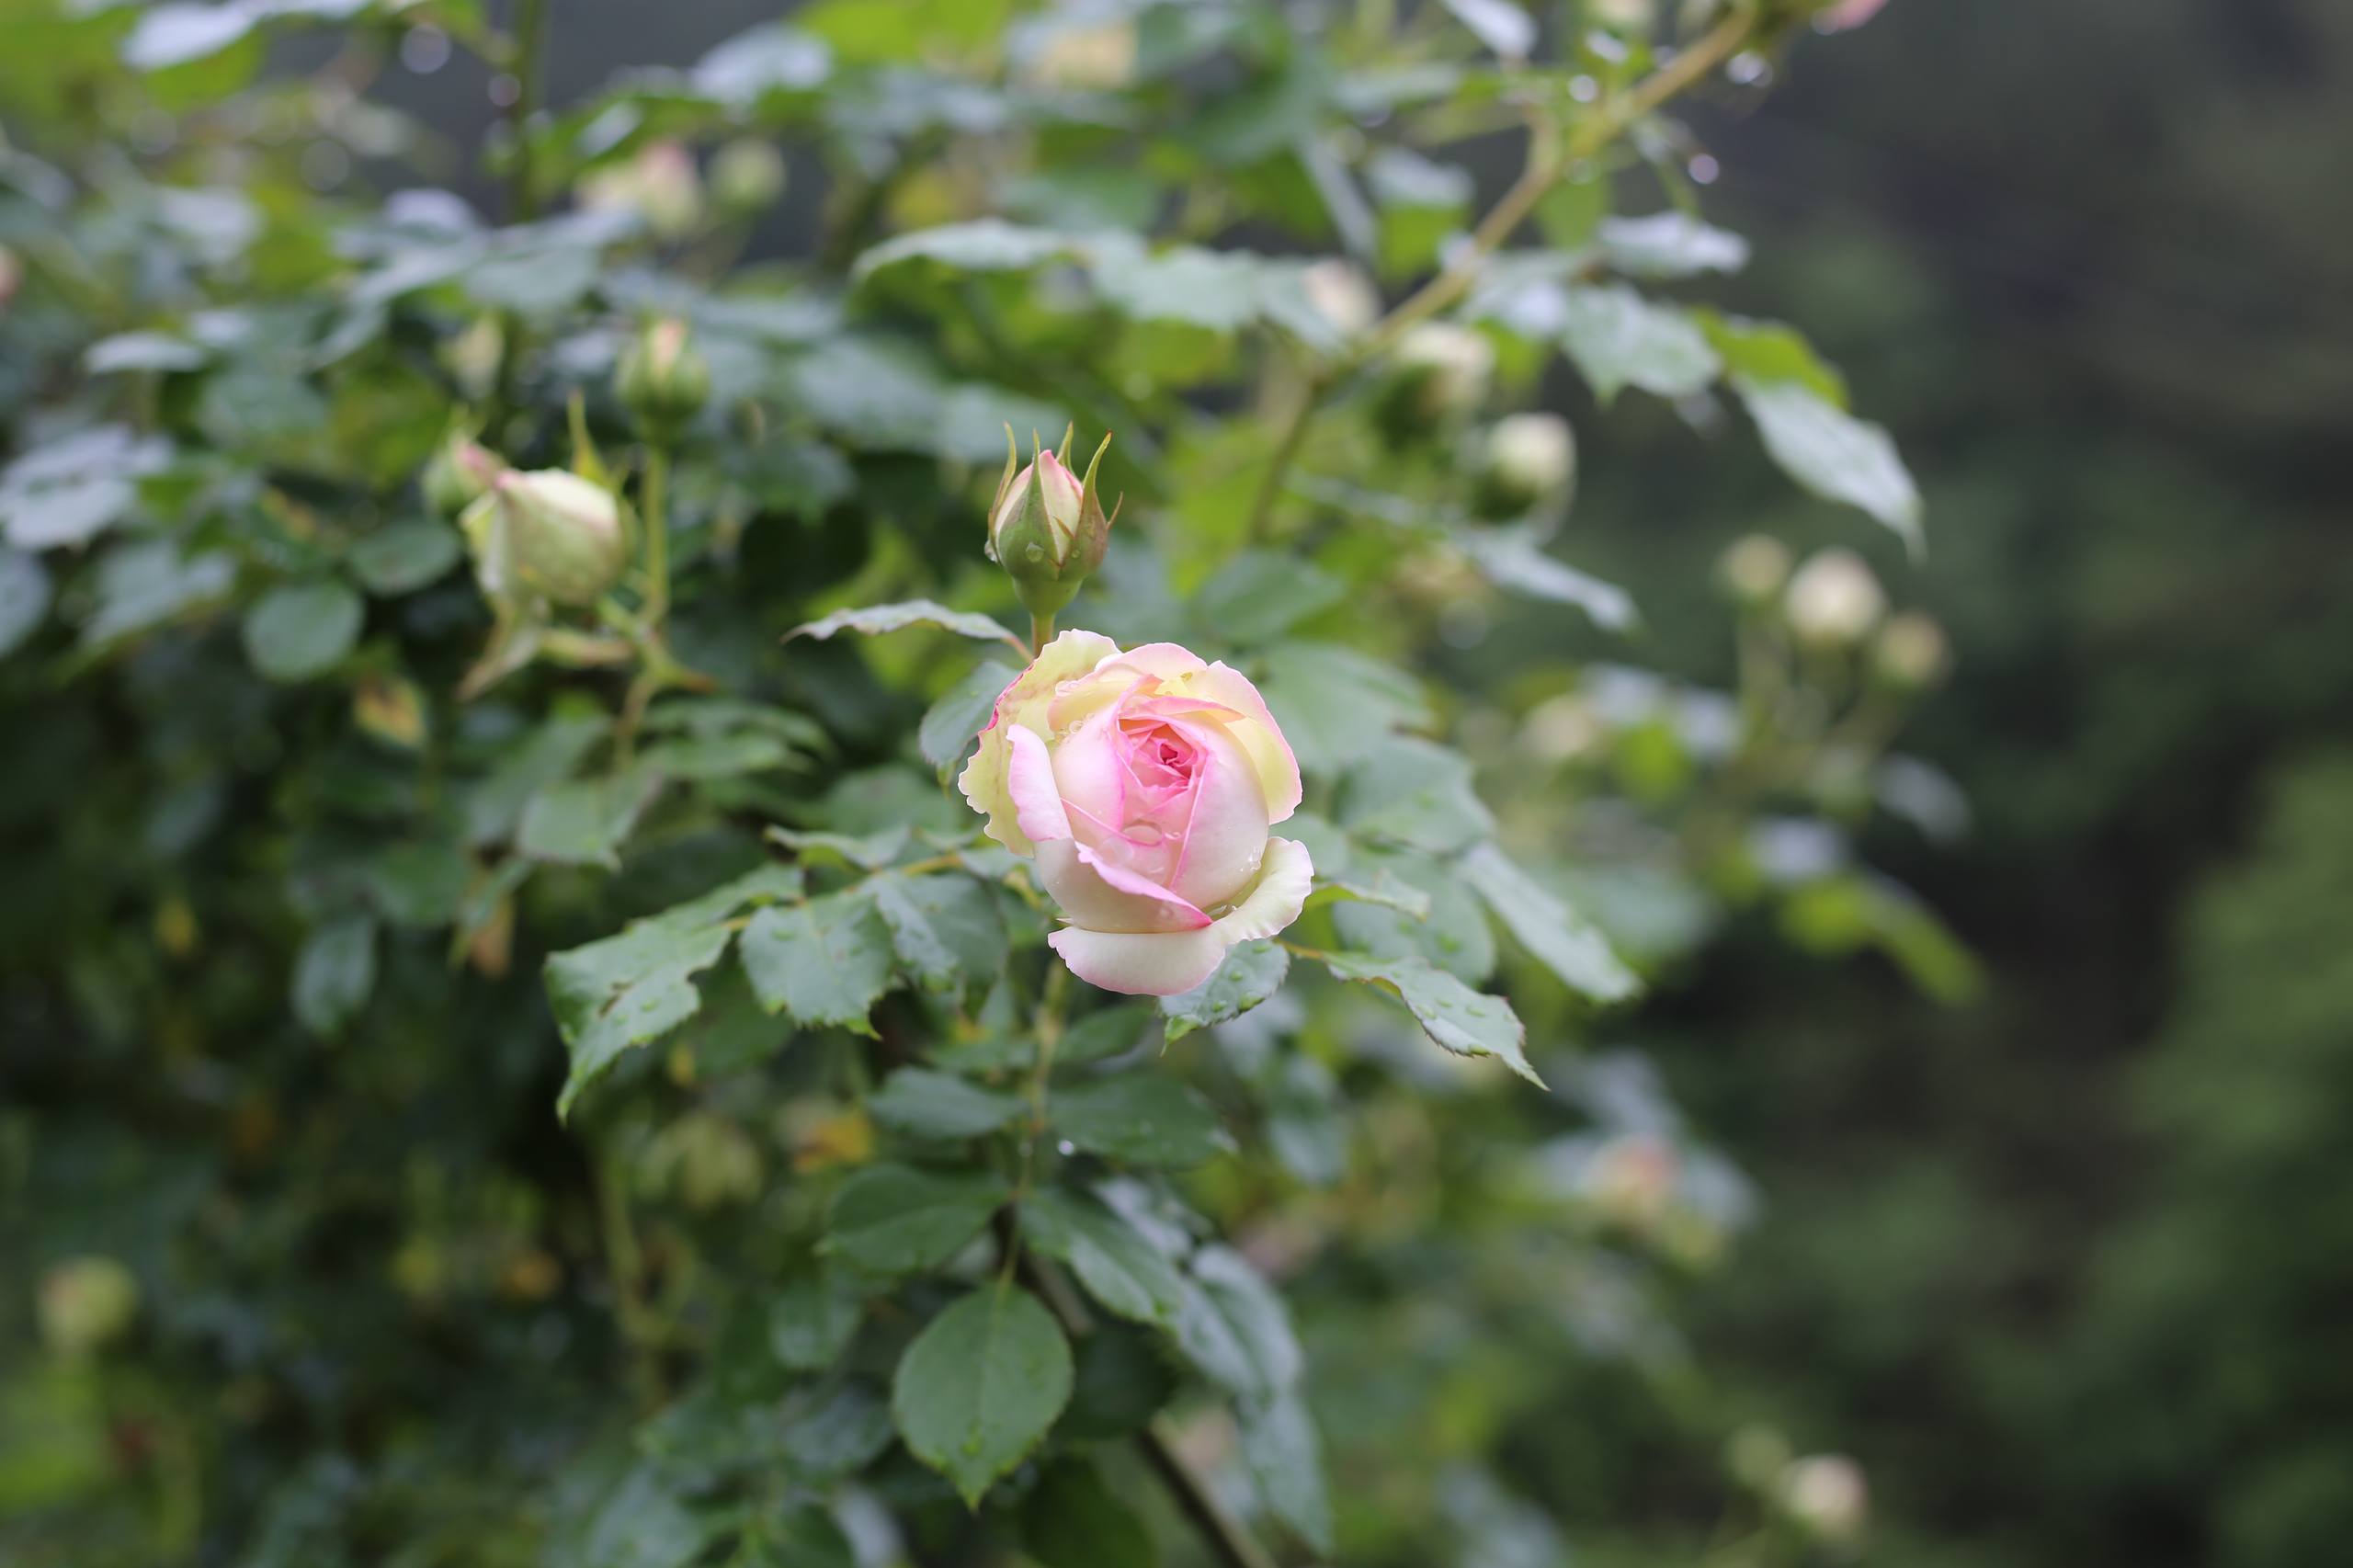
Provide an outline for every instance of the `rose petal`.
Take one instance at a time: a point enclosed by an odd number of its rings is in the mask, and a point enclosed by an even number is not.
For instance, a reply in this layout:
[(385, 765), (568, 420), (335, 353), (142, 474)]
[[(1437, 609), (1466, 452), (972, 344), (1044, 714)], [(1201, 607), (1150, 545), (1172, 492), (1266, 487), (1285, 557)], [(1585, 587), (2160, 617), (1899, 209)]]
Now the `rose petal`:
[(1229, 913), (1216, 920), (1211, 929), (1229, 946), (1243, 941), (1275, 937), (1296, 921), (1313, 887), (1313, 867), (1308, 849), (1297, 841), (1270, 837), (1259, 879), (1247, 896)]
[(1168, 679), (1204, 670), (1206, 663), (1189, 650), (1172, 642), (1158, 642), (1141, 645), (1113, 657), (1106, 657), (1098, 666), (1098, 670), (1112, 665), (1122, 666), (1141, 674)]
[(1050, 747), (1054, 785), (1058, 795), (1070, 811), (1118, 828), (1129, 812), (1130, 777), (1120, 755), (1123, 743), (1116, 708), (1105, 708)]
[(1244, 718), (1226, 726), (1251, 756), (1264, 790), (1270, 823), (1280, 823), (1292, 814), (1302, 801), (1302, 790), (1296, 758), (1256, 687), (1238, 672), (1221, 663), (1206, 666), (1184, 679), (1183, 694), (1202, 697), (1236, 710)]
[(1056, 786), (1055, 770), (1044, 741), (1026, 725), (1015, 724), (1008, 733), (1010, 757), (1006, 778), (1020, 831), (1036, 843), (1072, 838), (1072, 827)]
[(1017, 808), (1009, 790), (1010, 728), (1017, 724), (1047, 733), (1043, 711), (1063, 682), (1086, 674), (1118, 651), (1112, 640), (1092, 632), (1070, 630), (1054, 639), (998, 698), (990, 725), (982, 733), (978, 750), (959, 778), (960, 789), (972, 807), (987, 818), (986, 835), (1019, 856), (1032, 853), (1035, 846), (1019, 826)]
[(1211, 722), (1181, 722), (1176, 725), (1192, 743), (1195, 753), (1191, 803), (1179, 854), (1166, 885), (1189, 902), (1206, 907), (1232, 901), (1257, 877), (1267, 841), (1268, 814), (1261, 786), (1248, 754), (1224, 726)]
[(1205, 928), (1213, 922), (1206, 913), (1150, 879), (1114, 863), (1086, 846), (1068, 840), (1040, 842), (1038, 858), (1039, 880), (1074, 926), (1103, 932), (1157, 933)]
[(1213, 974), (1225, 951), (1237, 942), (1275, 936), (1297, 919), (1313, 883), (1313, 861), (1304, 846), (1291, 840), (1269, 839), (1265, 864), (1257, 882), (1242, 903), (1205, 929), (1168, 933), (1101, 932), (1072, 926), (1051, 933), (1048, 941), (1077, 977), (1106, 990), (1132, 994), (1169, 995), (1192, 989)]
[(1074, 926), (1054, 932), (1047, 939), (1075, 976), (1104, 990), (1128, 994), (1169, 995), (1188, 991), (1206, 981), (1219, 964), (1228, 945), (1220, 939), (1213, 927), (1187, 932), (1154, 934), (1095, 932)]

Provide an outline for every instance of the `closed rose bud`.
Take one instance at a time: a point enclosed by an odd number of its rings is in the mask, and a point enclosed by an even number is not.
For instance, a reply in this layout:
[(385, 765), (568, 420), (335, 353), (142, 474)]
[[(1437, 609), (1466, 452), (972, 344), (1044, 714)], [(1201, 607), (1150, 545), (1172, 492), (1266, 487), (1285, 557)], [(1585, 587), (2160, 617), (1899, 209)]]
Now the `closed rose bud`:
[(752, 217), (773, 206), (782, 195), (788, 183), (788, 164), (775, 144), (758, 137), (744, 137), (727, 142), (712, 155), (708, 184), (714, 203), (722, 212), (735, 217)]
[(1784, 600), (1784, 613), (1792, 632), (1801, 642), (1825, 649), (1853, 647), (1870, 634), (1886, 612), (1885, 594), (1867, 563), (1853, 551), (1836, 547), (1813, 555), (1790, 579)]
[(1632, 36), (1648, 36), (1656, 24), (1655, 0), (1591, 0), (1590, 12), (1596, 24), (1619, 33)]
[(1675, 1196), (1679, 1181), (1680, 1160), (1675, 1148), (1660, 1137), (1645, 1133), (1629, 1133), (1613, 1138), (1596, 1151), (1585, 1170), (1582, 1187), (1600, 1216), (1627, 1230), (1644, 1233), (1658, 1223)]
[(694, 230), (701, 221), (704, 206), (699, 177), (692, 153), (680, 142), (666, 140), (649, 142), (630, 160), (597, 170), (582, 180), (579, 188), (580, 204), (592, 210), (632, 212), (660, 239), (678, 239)]
[(1448, 323), (1422, 323), (1408, 330), (1399, 341), (1376, 403), (1376, 415), (1389, 439), (1401, 445), (1428, 438), (1429, 435), (1454, 426), (1476, 410), (1487, 396), (1495, 359), (1492, 344), (1480, 333)]
[(1884, 6), (1887, 0), (1834, 0), (1816, 14), (1815, 25), (1824, 34), (1859, 28), (1871, 19)]
[(1948, 667), (1949, 653), (1946, 634), (1935, 620), (1922, 612), (1906, 610), (1889, 619), (1873, 646), (1872, 673), (1888, 685), (1902, 691), (1918, 691), (1938, 683)]
[(1299, 276), (1310, 307), (1346, 338), (1353, 338), (1367, 330), (1380, 314), (1381, 302), (1377, 289), (1362, 268), (1345, 259), (1326, 258), (1307, 266)]
[(71, 1258), (49, 1269), (38, 1284), (37, 1312), (42, 1340), (54, 1355), (77, 1358), (91, 1353), (119, 1338), (131, 1325), (139, 1310), (140, 1291), (136, 1278), (125, 1266), (111, 1257), (94, 1256)]
[(701, 410), (710, 395), (710, 377), (707, 360), (693, 347), (689, 324), (674, 317), (650, 323), (622, 353), (616, 373), (615, 392), (649, 437), (665, 440)]
[(1020, 466), (1008, 432), (1008, 460), (989, 516), (988, 550), (1014, 582), (1022, 601), (1034, 616), (1050, 617), (1067, 604), (1103, 559), (1113, 518), (1103, 515), (1096, 487), (1097, 472), (1109, 437), (1097, 449), (1084, 477), (1072, 473), (1065, 458), (1051, 450), (1039, 450), (1029, 464)]
[(478, 500), (506, 466), (503, 461), (462, 435), (454, 435), (437, 448), (420, 477), (420, 487), (427, 506), (441, 516), (454, 517)]
[(1575, 469), (1575, 446), (1572, 427), (1559, 415), (1548, 413), (1522, 413), (1505, 417), (1489, 431), (1484, 445), (1478, 493), (1481, 510), (1493, 517), (1521, 516), (1540, 503), (1563, 498), (1572, 488)]
[(500, 474), (485, 494), (469, 508), (460, 522), (475, 554), (477, 576), (486, 593), (494, 598), (527, 593), (569, 608), (591, 604), (618, 581), (626, 563), (626, 541), (617, 499), (601, 486), (566, 471), (509, 472)]
[(1747, 534), (1735, 540), (1720, 557), (1717, 568), (1718, 581), (1731, 598), (1745, 608), (1759, 608), (1772, 602), (1787, 585), (1791, 566), (1790, 554), (1779, 540), (1762, 534)]
[(1313, 873), (1305, 847), (1268, 833), (1299, 807), (1302, 783), (1293, 754), (1255, 686), (1239, 673), (1167, 642), (1122, 651), (1107, 637), (1074, 630), (1052, 640), (1001, 695), (959, 786), (996, 843), (1035, 862), (1034, 879), (1053, 898), (1067, 924), (1048, 939), (1076, 976), (1109, 991), (1166, 996), (1204, 983), (1234, 944), (1277, 935), (1300, 915)]
[(1834, 1546), (1851, 1545), (1859, 1539), (1868, 1519), (1868, 1487), (1862, 1471), (1852, 1460), (1837, 1455), (1813, 1455), (1793, 1460), (1783, 1471), (1777, 1486), (1779, 1500), (1787, 1516), (1816, 1540)]

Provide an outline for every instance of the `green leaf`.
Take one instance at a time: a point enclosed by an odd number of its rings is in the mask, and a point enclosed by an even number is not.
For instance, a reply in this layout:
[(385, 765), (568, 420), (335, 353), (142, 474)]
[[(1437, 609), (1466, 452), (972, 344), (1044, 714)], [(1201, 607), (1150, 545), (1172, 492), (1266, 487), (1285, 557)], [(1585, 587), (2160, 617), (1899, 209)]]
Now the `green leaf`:
[(870, 900), (855, 892), (841, 892), (815, 899), (805, 905), (771, 908), (756, 915), (742, 935), (741, 960), (763, 1005), (772, 1013), (784, 1010), (799, 1022), (813, 1027), (835, 1026), (871, 1035), (867, 1014), (889, 987), (894, 965), (891, 934)]
[(974, 739), (992, 718), (996, 699), (1019, 672), (1003, 662), (983, 661), (933, 704), (923, 717), (917, 733), (918, 750), (936, 769), (950, 769), (963, 759)]
[(847, 1349), (862, 1320), (866, 1293), (840, 1271), (829, 1268), (800, 1276), (784, 1286), (769, 1307), (769, 1343), (779, 1362), (797, 1371), (817, 1371), (832, 1367)]
[(351, 548), (347, 560), (352, 572), (370, 593), (387, 597), (409, 593), (438, 579), (456, 565), (464, 554), (464, 541), (455, 528), (433, 518), (413, 517), (392, 523), (367, 535)]
[(549, 957), (544, 975), (556, 1022), (572, 1055), (571, 1071), (559, 1100), (559, 1115), (565, 1114), (579, 1092), (605, 1072), (624, 1050), (659, 1037), (695, 1015), (701, 1002), (692, 977), (720, 960), (732, 936), (726, 923), (743, 905), (796, 894), (799, 874), (789, 868), (765, 867), (663, 914), (631, 923), (617, 935)]
[(1116, 1496), (1090, 1462), (1067, 1457), (1053, 1466), (1021, 1505), (1021, 1539), (1025, 1553), (1043, 1568), (1156, 1568), (1159, 1559), (1157, 1545), (1142, 1520)]
[(1607, 217), (1598, 223), (1596, 236), (1608, 266), (1618, 273), (1648, 278), (1673, 279), (1708, 272), (1733, 273), (1745, 267), (1750, 254), (1747, 241), (1680, 210), (1670, 210), (1642, 217)]
[(1631, 597), (1623, 588), (1573, 569), (1543, 551), (1540, 537), (1532, 528), (1462, 526), (1449, 535), (1483, 576), (1497, 586), (1540, 599), (1575, 607), (1602, 629), (1619, 633), (1632, 631), (1641, 619)]
[(1244, 1460), (1271, 1512), (1318, 1553), (1328, 1556), (1333, 1551), (1333, 1523), (1317, 1434), (1304, 1403), (1295, 1391), (1288, 1391), (1268, 1401), (1244, 1401), (1237, 1409)]
[(164, 4), (144, 12), (123, 43), (121, 58), (126, 65), (138, 72), (158, 71), (212, 56), (243, 40), (263, 13), (250, 4), (201, 5), (194, 4)]
[(1377, 958), (1419, 958), (1474, 985), (1484, 982), (1495, 971), (1498, 952), (1485, 911), (1448, 866), (1430, 857), (1411, 850), (1369, 847), (1359, 850), (1354, 869), (1360, 876), (1388, 880), (1418, 891), (1427, 902), (1421, 916), (1369, 902), (1340, 905), (1332, 911), (1335, 926), (1346, 945)]
[(1091, 1082), (1054, 1087), (1048, 1101), (1049, 1120), (1057, 1134), (1083, 1151), (1138, 1165), (1185, 1167), (1199, 1165), (1232, 1146), (1211, 1105), (1188, 1086), (1155, 1071), (1141, 1070)]
[(969, 877), (950, 872), (913, 877), (879, 875), (867, 884), (873, 904), (889, 928), (900, 960), (918, 984), (927, 990), (967, 992), (995, 978), (1003, 967), (1009, 947), (1003, 922), (990, 891)]
[(243, 641), (249, 661), (265, 678), (280, 683), (298, 683), (329, 672), (343, 661), (356, 645), (366, 613), (359, 595), (339, 582), (319, 581), (274, 588), (249, 610), (243, 623)]
[(779, 1518), (756, 1524), (745, 1537), (729, 1568), (858, 1568), (854, 1547), (835, 1522), (823, 1509), (813, 1505), (790, 1508)]
[(1641, 981), (1618, 957), (1599, 929), (1529, 877), (1495, 844), (1478, 845), (1460, 861), (1462, 875), (1514, 936), (1574, 991), (1601, 1003), (1624, 1001), (1641, 991)]
[(1021, 1202), (1020, 1221), (1024, 1235), (1038, 1251), (1068, 1264), (1090, 1296), (1108, 1310), (1122, 1317), (1162, 1327), (1173, 1322), (1183, 1303), (1184, 1281), (1169, 1259), (1121, 1215), (1090, 1195), (1059, 1187), (1042, 1189)]
[(1201, 588), (1193, 608), (1199, 623), (1230, 644), (1247, 646), (1269, 641), (1294, 624), (1336, 604), (1347, 593), (1346, 585), (1336, 577), (1295, 555), (1250, 551), (1231, 559)]
[(965, 1296), (935, 1317), (902, 1357), (892, 1383), (892, 1413), (911, 1453), (949, 1478), (970, 1506), (976, 1506), (992, 1483), (1017, 1465), (1045, 1435), (1069, 1398), (1074, 1376), (1070, 1346), (1051, 1313), (1026, 1291), (1000, 1284)]
[(1481, 42), (1501, 58), (1515, 62), (1524, 60), (1537, 40), (1537, 27), (1533, 17), (1510, 0), (1441, 0), (1447, 9), (1480, 39)]
[(824, 641), (847, 629), (868, 634), (881, 634), (915, 625), (935, 625), (966, 637), (1007, 642), (1027, 655), (1027, 647), (1012, 632), (985, 615), (953, 610), (930, 600), (913, 600), (900, 603), (843, 609), (795, 628), (788, 637), (810, 636)]
[(98, 565), (98, 608), (82, 628), (80, 642), (85, 649), (100, 649), (227, 597), (236, 578), (235, 562), (224, 552), (213, 551), (183, 558), (176, 542), (157, 540), (113, 549)]
[(779, 22), (766, 22), (755, 26), (710, 49), (694, 66), (689, 75), (696, 91), (739, 108), (753, 106), (770, 94), (805, 92), (824, 83), (831, 69), (831, 54), (824, 40)]
[(867, 835), (848, 835), (827, 832), (801, 832), (779, 826), (770, 826), (767, 836), (790, 848), (804, 859), (814, 856), (867, 870), (875, 870), (894, 861), (905, 849), (912, 837), (909, 826), (902, 822)]
[(1229, 950), (1209, 980), (1190, 991), (1163, 998), (1159, 1007), (1167, 1023), (1165, 1039), (1171, 1043), (1195, 1030), (1228, 1023), (1272, 997), (1280, 988), (1290, 970), (1290, 952), (1272, 940), (1257, 940), (1238, 944)]
[(335, 920), (313, 930), (297, 955), (291, 986), (291, 1006), (298, 1019), (315, 1035), (336, 1035), (365, 1006), (375, 985), (377, 926), (373, 918), (358, 914)]
[(1070, 234), (1009, 223), (993, 217), (905, 233), (871, 247), (858, 256), (850, 272), (854, 280), (862, 282), (889, 270), (915, 263), (929, 263), (952, 271), (1026, 271), (1078, 251), (1081, 242)]
[(381, 914), (394, 926), (430, 928), (448, 925), (458, 917), (472, 874), (472, 864), (459, 845), (447, 841), (423, 840), (389, 845), (371, 858), (368, 867), (368, 889)]
[(1453, 975), (1421, 960), (1407, 958), (1381, 960), (1359, 954), (1331, 954), (1323, 960), (1338, 979), (1379, 984), (1398, 995), (1434, 1041), (1459, 1055), (1497, 1057), (1528, 1081), (1544, 1086), (1524, 1054), (1525, 1028), (1506, 999), (1476, 991)]
[(954, 1257), (975, 1236), (1008, 1195), (1000, 1182), (981, 1173), (936, 1174), (900, 1165), (881, 1163), (853, 1174), (835, 1195), (829, 1211), (827, 1244), (835, 1254), (867, 1272), (892, 1277), (937, 1268)]
[(1563, 291), (1561, 339), (1601, 402), (1608, 404), (1624, 386), (1632, 385), (1665, 397), (1680, 398), (1704, 390), (1716, 379), (1722, 364), (1705, 335), (1682, 311), (1648, 301), (1628, 287), (1572, 287)]
[(1123, 1054), (1140, 1045), (1154, 1016), (1154, 1008), (1147, 1001), (1116, 1005), (1095, 1012), (1070, 1026), (1056, 1045), (1055, 1062), (1058, 1067), (1071, 1067)]
[(1360, 837), (1389, 840), (1438, 854), (1452, 853), (1493, 834), (1494, 821), (1473, 789), (1471, 764), (1459, 754), (1430, 742), (1402, 736), (1384, 736), (1342, 776), (1336, 815), (1340, 824)]
[(951, 1074), (911, 1066), (894, 1071), (868, 1103), (869, 1111), (877, 1121), (915, 1136), (935, 1139), (972, 1138), (999, 1129), (1021, 1113), (1025, 1105), (1017, 1096), (984, 1090)]
[(613, 776), (552, 784), (535, 794), (523, 811), (517, 831), (517, 848), (529, 858), (554, 863), (617, 867), (620, 849), (663, 786), (660, 774), (637, 767)]
[(550, 786), (564, 780), (609, 732), (611, 721), (601, 711), (558, 711), (504, 752), (492, 770), (465, 795), (462, 807), (470, 843), (478, 846), (494, 844), (511, 835), (532, 798)]
[(1915, 552), (1923, 546), (1921, 497), (1891, 437), (1881, 426), (1857, 419), (1800, 381), (1763, 383), (1743, 378), (1734, 383), (1756, 423), (1769, 455), (1798, 483), (1813, 494), (1859, 507), (1897, 533)]
[(1211, 1381), (1245, 1398), (1267, 1400), (1283, 1393), (1296, 1383), (1304, 1362), (1283, 1301), (1239, 1253), (1214, 1243), (1199, 1250), (1185, 1278), (1185, 1296), (1173, 1325), (1174, 1335), (1184, 1353)]
[(1295, 751), (1303, 771), (1325, 776), (1365, 756), (1387, 734), (1396, 730), (1427, 728), (1433, 721), (1417, 678), (1351, 648), (1329, 643), (1290, 641), (1269, 650), (1262, 658), (1262, 694)]
[(84, 354), (84, 369), (89, 375), (150, 371), (182, 371), (199, 368), (209, 362), (212, 356), (207, 348), (164, 332), (136, 331), (115, 335), (93, 344)]
[(650, 745), (641, 754), (639, 766), (646, 771), (671, 780), (707, 781), (770, 771), (789, 762), (793, 755), (790, 747), (774, 734), (753, 732), (679, 735)]
[(1097, 1441), (1127, 1437), (1143, 1428), (1168, 1401), (1176, 1388), (1176, 1373), (1160, 1345), (1142, 1330), (1107, 1317), (1076, 1345), (1075, 1387), (1058, 1430), (1060, 1437), (1075, 1441)]
[(1842, 409), (1847, 407), (1848, 396), (1844, 378), (1837, 369), (1823, 359), (1798, 331), (1783, 324), (1727, 315), (1704, 308), (1694, 308), (1691, 312), (1724, 361), (1727, 372), (1735, 383), (1799, 382), (1822, 399)]
[(0, 546), (0, 657), (5, 657), (28, 640), (39, 629), (46, 616), (52, 596), (51, 578), (37, 558), (29, 554)]

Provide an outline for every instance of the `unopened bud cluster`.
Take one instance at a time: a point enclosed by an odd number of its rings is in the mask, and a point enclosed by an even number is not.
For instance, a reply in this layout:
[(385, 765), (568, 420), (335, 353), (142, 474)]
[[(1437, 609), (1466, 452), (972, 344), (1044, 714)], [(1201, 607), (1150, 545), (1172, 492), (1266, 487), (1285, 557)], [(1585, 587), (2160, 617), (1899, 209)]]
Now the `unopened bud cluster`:
[(1793, 566), (1788, 549), (1768, 536), (1748, 535), (1734, 541), (1719, 559), (1716, 576), (1724, 593), (1747, 612), (1777, 619), (1798, 646), (1817, 656), (1862, 655), (1867, 676), (1881, 686), (1905, 693), (1924, 689), (1942, 679), (1949, 662), (1949, 643), (1941, 627), (1923, 611), (1891, 612), (1885, 590), (1867, 562), (1852, 550), (1831, 547)]

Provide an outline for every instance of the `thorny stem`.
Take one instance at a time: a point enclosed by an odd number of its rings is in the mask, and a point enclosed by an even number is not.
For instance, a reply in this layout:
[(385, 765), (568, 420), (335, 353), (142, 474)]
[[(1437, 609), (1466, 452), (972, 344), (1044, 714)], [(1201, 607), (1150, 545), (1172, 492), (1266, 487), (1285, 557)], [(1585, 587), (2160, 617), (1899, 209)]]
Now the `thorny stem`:
[(1597, 155), (1634, 125), (1706, 77), (1745, 42), (1753, 27), (1754, 0), (1742, 0), (1712, 28), (1640, 83), (1578, 122), (1564, 141), (1552, 110), (1540, 105), (1530, 108), (1529, 156), (1519, 176), (1443, 268), (1375, 324), (1357, 345), (1322, 368), (1306, 384), (1282, 432), (1253, 504), (1248, 536), (1261, 535), (1316, 413), (1330, 391), (1354, 370), (1394, 347), (1409, 329), (1457, 302), (1476, 280), (1488, 257), (1505, 244), (1564, 173)]

